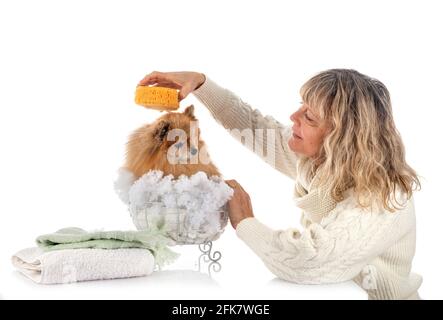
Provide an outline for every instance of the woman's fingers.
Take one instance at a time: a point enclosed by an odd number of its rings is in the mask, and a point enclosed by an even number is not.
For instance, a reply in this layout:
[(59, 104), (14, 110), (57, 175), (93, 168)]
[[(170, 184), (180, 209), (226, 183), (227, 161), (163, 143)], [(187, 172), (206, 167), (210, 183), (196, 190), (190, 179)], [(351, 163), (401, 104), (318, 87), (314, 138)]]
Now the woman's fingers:
[(238, 184), (236, 180), (225, 180), (225, 184), (226, 182), (231, 188), (236, 189), (236, 187)]
[(140, 79), (139, 85), (148, 85), (156, 83), (158, 80), (158, 76), (152, 73), (148, 75), (146, 75), (141, 81)]
[(164, 73), (156, 71), (154, 71), (144, 77), (139, 83), (139, 85), (149, 85), (160, 82), (174, 82), (169, 79), (168, 75)]
[(229, 200), (228, 204), (229, 212), (229, 218), (232, 225), (235, 230), (237, 226), (244, 218), (254, 217), (252, 206), (250, 198), (248, 194), (241, 186), (236, 180), (226, 180), (225, 182), (234, 189), (234, 193), (233, 197)]
[(175, 89), (179, 89), (182, 87), (174, 83), (168, 82), (158, 82), (153, 85), (154, 86), (163, 87)]
[(225, 181), (231, 188), (240, 190), (244, 192), (245, 193), (247, 192), (244, 189), (236, 180), (232, 179), (233, 180), (225, 180)]
[(234, 189), (234, 196), (243, 197), (249, 198), (249, 195), (241, 185), (235, 180), (226, 180), (225, 182), (232, 188)]
[(184, 99), (199, 86), (204, 82), (206, 78), (203, 74), (195, 72), (184, 71), (180, 72), (161, 72), (155, 71), (145, 76), (137, 85), (143, 86), (147, 86), (152, 85), (176, 89), (180, 90), (179, 95), (179, 101)]

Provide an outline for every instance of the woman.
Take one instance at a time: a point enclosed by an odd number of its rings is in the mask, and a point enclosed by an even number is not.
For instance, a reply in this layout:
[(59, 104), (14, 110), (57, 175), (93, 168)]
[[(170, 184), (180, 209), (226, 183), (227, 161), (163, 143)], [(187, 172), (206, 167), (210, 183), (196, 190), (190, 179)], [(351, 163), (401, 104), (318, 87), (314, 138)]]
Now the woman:
[[(227, 129), (274, 129), (276, 133), (272, 144), (267, 141), (268, 153), (272, 152), (274, 156), (273, 167), (295, 180), (295, 194), (297, 206), (303, 210), (302, 219), (303, 231), (292, 229), (275, 231), (259, 222), (254, 216), (249, 196), (235, 180), (227, 181), (235, 190), (230, 206), (230, 220), (238, 235), (263, 261), (270, 271), (280, 278), (302, 284), (332, 283), (353, 280), (367, 292), (369, 299), (420, 299), (418, 291), (423, 278), (410, 272), (415, 251), (415, 215), (412, 193), (421, 186), (417, 175), (405, 161), (404, 146), (394, 124), (389, 93), (381, 82), (353, 70), (335, 69), (319, 73), (304, 84), (300, 91), (303, 101), (301, 107), (291, 115), (292, 127), (287, 128), (269, 116), (263, 116), (229, 90), (221, 87), (203, 74), (194, 72), (173, 72), (169, 73), (153, 72), (140, 81), (140, 85), (157, 85), (180, 89), (179, 98), (183, 99), (191, 92), (209, 109), (215, 119)], [(257, 153), (264, 159), (263, 152)]]

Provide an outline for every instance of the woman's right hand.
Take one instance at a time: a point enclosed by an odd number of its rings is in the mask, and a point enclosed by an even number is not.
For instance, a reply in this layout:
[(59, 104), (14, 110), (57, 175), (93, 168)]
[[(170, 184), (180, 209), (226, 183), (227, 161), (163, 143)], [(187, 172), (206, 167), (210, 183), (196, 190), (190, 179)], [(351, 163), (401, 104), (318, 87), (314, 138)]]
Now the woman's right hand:
[(179, 101), (183, 100), (190, 93), (196, 89), (204, 83), (206, 79), (205, 75), (202, 73), (185, 71), (181, 72), (162, 72), (154, 71), (147, 75), (140, 81), (138, 85), (148, 86), (149, 85), (171, 88), (175, 89), (179, 89)]

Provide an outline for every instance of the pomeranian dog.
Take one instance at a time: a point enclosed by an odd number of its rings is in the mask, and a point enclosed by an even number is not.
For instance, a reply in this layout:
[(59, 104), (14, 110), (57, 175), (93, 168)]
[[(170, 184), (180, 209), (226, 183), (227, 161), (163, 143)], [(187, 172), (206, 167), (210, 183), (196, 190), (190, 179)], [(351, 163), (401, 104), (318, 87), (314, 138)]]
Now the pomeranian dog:
[(191, 176), (199, 171), (205, 172), (208, 177), (213, 176), (221, 176), (217, 168), (211, 161), (207, 152), (205, 143), (200, 138), (200, 130), (198, 127), (198, 121), (194, 115), (194, 106), (190, 105), (182, 112), (168, 112), (157, 119), (152, 123), (143, 126), (134, 131), (129, 137), (126, 147), (126, 154), (125, 167), (134, 174), (137, 179), (146, 173), (151, 170), (158, 170), (163, 171), (165, 176), (170, 174), (177, 178), (181, 175)]

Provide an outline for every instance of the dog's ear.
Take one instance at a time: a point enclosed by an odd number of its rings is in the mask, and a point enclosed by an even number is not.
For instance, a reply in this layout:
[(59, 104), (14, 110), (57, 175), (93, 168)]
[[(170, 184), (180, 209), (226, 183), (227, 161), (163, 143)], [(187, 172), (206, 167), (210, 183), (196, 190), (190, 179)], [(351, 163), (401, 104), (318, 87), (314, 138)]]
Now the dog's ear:
[(169, 122), (165, 121), (160, 121), (157, 126), (154, 132), (154, 136), (158, 141), (162, 142), (166, 137), (171, 127), (171, 125)]
[(194, 112), (194, 107), (195, 106), (191, 105), (189, 106), (184, 110), (183, 114), (189, 116), (191, 118), (195, 119)]

